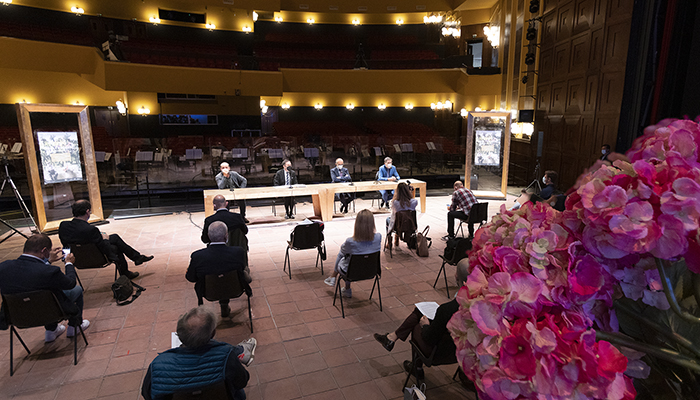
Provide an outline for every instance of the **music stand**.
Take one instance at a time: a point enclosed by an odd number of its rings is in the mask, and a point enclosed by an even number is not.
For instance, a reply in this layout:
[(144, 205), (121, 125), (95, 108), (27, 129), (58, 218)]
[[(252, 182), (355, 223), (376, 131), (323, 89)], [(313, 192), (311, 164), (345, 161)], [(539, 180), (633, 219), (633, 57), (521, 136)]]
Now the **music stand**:
[[(10, 175), (8, 166), (9, 164), (7, 157), (3, 157), (2, 162), (5, 172), (5, 178), (0, 188), (0, 194), (1, 196), (6, 184), (9, 183), (14, 193), (19, 205), (25, 219), (30, 218), (32, 225), (28, 227), (32, 233), (36, 232), (38, 229), (36, 223), (19, 192)], [(7, 240), (15, 234), (19, 234), (25, 238), (29, 238), (27, 236), (11, 225), (0, 217), (0, 222), (12, 230), (12, 233), (0, 240), (0, 244)]]

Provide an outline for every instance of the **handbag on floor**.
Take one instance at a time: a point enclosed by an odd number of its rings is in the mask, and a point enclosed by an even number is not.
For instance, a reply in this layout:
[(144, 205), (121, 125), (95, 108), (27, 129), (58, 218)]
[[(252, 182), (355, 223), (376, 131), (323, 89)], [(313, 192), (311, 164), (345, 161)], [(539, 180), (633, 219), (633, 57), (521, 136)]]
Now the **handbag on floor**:
[(429, 248), (432, 243), (432, 239), (426, 236), (429, 232), (430, 227), (426, 225), (426, 227), (423, 231), (416, 234), (416, 252), (418, 256), (423, 257), (429, 257)]
[(426, 400), (425, 392), (426, 386), (424, 382), (418, 388), (415, 384), (411, 387), (404, 387), (404, 400)]
[[(140, 296), (141, 292), (147, 290), (139, 285), (133, 282), (123, 274), (112, 284), (111, 288), (118, 306), (131, 304), (134, 300)], [(134, 288), (137, 290), (134, 293)]]

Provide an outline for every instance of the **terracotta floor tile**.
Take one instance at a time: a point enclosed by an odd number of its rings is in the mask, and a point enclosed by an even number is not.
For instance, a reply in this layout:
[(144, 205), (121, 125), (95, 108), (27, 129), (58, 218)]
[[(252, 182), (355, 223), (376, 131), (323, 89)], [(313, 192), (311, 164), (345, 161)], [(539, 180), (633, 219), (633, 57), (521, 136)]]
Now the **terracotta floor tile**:
[(14, 397), (13, 396), (13, 400), (50, 400), (54, 399), (58, 390), (56, 387), (47, 389), (19, 394)]
[(319, 349), (323, 352), (330, 349), (347, 346), (347, 342), (343, 336), (340, 332), (333, 332), (331, 333), (315, 336), (313, 338)]
[(64, 381), (65, 382), (73, 382), (91, 379), (103, 376), (111, 359), (102, 359), (93, 361), (80, 362), (76, 365), (72, 365), (69, 369)]
[(372, 381), (369, 381), (355, 385), (349, 386), (342, 389), (341, 390), (346, 400), (382, 400), (386, 399), (380, 388)]
[(131, 391), (133, 388), (138, 387), (142, 384), (144, 372), (141, 370), (121, 374), (106, 376), (103, 380), (99, 390), (99, 397), (103, 397), (107, 396)]
[(371, 379), (369, 375), (360, 363), (353, 363), (331, 368), (331, 371), (339, 387), (343, 388), (344, 387), (357, 384), (363, 382), (370, 381)]
[(98, 378), (65, 384), (60, 387), (57, 397), (59, 399), (86, 400), (95, 398), (98, 394), (100, 386), (102, 382), (102, 377)]
[(359, 361), (355, 353), (350, 349), (352, 348), (346, 346), (342, 347), (323, 351), (323, 358), (329, 367), (334, 367), (353, 363), (357, 363)]
[(334, 389), (338, 387), (330, 371), (328, 369), (297, 376), (297, 381), (303, 395), (305, 396), (317, 393), (325, 392)]
[(295, 358), (290, 359), (295, 374), (298, 375), (325, 369), (328, 368), (321, 354), (319, 352)]
[(290, 358), (292, 358), (314, 353), (319, 351), (319, 349), (314, 340), (315, 339), (308, 337), (310, 338), (306, 338), (284, 342), (284, 347), (286, 351)]
[(292, 399), (301, 397), (301, 392), (297, 383), (294, 377), (261, 384), (260, 387), (261, 398), (264, 400), (288, 399)]
[(145, 368), (144, 364), (146, 355), (146, 353), (139, 353), (118, 357), (112, 358), (105, 375), (110, 375), (117, 374), (129, 371), (138, 370)]
[(307, 337), (312, 335), (307, 325), (303, 324), (302, 325), (298, 325), (287, 327), (278, 328), (283, 341), (287, 341)]
[(264, 383), (274, 381), (293, 376), (294, 372), (288, 360), (285, 359), (254, 366), (258, 375), (258, 378), (261, 384)]

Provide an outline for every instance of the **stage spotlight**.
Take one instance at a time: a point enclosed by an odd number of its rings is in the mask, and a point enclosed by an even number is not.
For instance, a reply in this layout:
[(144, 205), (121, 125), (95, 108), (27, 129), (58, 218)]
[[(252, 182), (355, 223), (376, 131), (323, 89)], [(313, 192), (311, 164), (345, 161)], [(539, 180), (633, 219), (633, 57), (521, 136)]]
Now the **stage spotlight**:
[(528, 41), (532, 41), (536, 39), (537, 37), (537, 29), (533, 26), (531, 26), (527, 29), (526, 38)]
[(522, 78), (521, 82), (524, 84), (528, 84), (527, 83), (529, 79), (527, 75), (526, 75)]
[(529, 66), (529, 65), (533, 65), (535, 62), (535, 53), (529, 52), (528, 52), (525, 57), (525, 64)]
[(535, 14), (536, 14), (539, 12), (540, 6), (540, 1), (538, 0), (531, 0), (530, 3), (529, 9), (530, 13)]

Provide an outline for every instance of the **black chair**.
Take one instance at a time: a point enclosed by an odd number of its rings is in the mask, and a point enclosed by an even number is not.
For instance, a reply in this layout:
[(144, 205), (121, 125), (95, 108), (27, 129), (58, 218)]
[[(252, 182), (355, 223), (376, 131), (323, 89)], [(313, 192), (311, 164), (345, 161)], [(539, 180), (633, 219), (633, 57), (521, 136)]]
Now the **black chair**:
[(228, 391), (225, 382), (223, 380), (215, 384), (199, 388), (184, 390), (173, 393), (172, 400), (229, 400)]
[(243, 294), (247, 294), (249, 316), (251, 331), (253, 333), (252, 313), (250, 299), (252, 295), (252, 290), (244, 278), (243, 271), (238, 270), (220, 274), (211, 274), (205, 276), (204, 298), (213, 302), (221, 300), (240, 298)]
[(283, 272), (288, 270), (289, 277), (291, 280), (291, 263), (289, 255), (290, 249), (297, 250), (317, 249), (316, 268), (318, 268), (319, 260), (321, 267), (321, 275), (323, 275), (323, 258), (322, 254), (325, 254), (325, 245), (322, 231), (321, 230), (321, 224), (315, 223), (309, 224), (300, 224), (295, 227), (290, 241), (288, 241), (288, 245), (285, 256)]
[(467, 257), (467, 253), (472, 247), (472, 242), (470, 238), (461, 238), (455, 248), (452, 256), (450, 259), (446, 259), (443, 254), (438, 256), (443, 260), (441, 268), (438, 273), (435, 282), (433, 286), (435, 288), (441, 273), (444, 277), (446, 287), (447, 297), (450, 297), (449, 293), (449, 289), (446, 276), (446, 264), (456, 266), (459, 261)]
[(335, 307), (336, 298), (340, 297), (342, 316), (345, 319), (343, 298), (341, 294), (340, 285), (341, 278), (349, 282), (353, 282), (365, 280), (374, 279), (373, 286), (369, 298), (371, 301), (375, 286), (378, 292), (380, 311), (383, 311), (380, 286), (381, 270), (381, 263), (380, 259), (381, 251), (369, 254), (361, 255), (351, 255), (346, 275), (339, 275), (336, 281), (336, 286), (334, 294), (333, 304)]
[[(69, 318), (52, 291), (46, 290), (35, 291), (15, 294), (3, 294), (2, 298), (4, 306), (6, 320), (10, 328), (10, 361), (11, 377), (14, 373), (13, 364), (13, 343), (14, 335), (16, 335), (22, 345), (29, 355), (30, 351), (17, 331), (17, 328), (24, 329), (58, 323)], [(78, 335), (73, 336), (74, 350), (74, 365), (77, 365), (77, 339)], [(81, 325), (82, 321), (79, 322), (78, 327), (86, 345), (88, 344)]]
[[(116, 263), (109, 260), (105, 254), (100, 251), (96, 244), (92, 243), (86, 244), (73, 244), (69, 245), (71, 253), (73, 253), (75, 257), (74, 265), (76, 269), (91, 269), (104, 268), (114, 263), (115, 271), (115, 281), (117, 277), (118, 272)], [(76, 277), (81, 287), (84, 287), (76, 270)]]
[(468, 220), (460, 220), (460, 223), (455, 235), (456, 236), (461, 232), (464, 238), (463, 223), (467, 223), (472, 226), (478, 223), (480, 228), (488, 219), (488, 202), (483, 203), (477, 203), (473, 205), (470, 211)]
[(385, 249), (389, 249), (390, 257), (393, 258), (393, 235), (398, 235), (401, 241), (407, 242), (409, 237), (416, 233), (417, 227), (416, 210), (404, 210), (396, 213), (396, 220), (391, 230), (387, 232), (385, 243)]
[(228, 231), (228, 237), (227, 246), (235, 246), (242, 247), (245, 252), (245, 260), (244, 264), (248, 267), (248, 254), (249, 248), (247, 236), (243, 232), (241, 229), (236, 228)]
[(336, 202), (340, 202), (340, 196), (345, 194), (353, 196), (352, 197), (351, 202), (353, 206), (353, 212), (355, 212), (356, 211), (355, 206), (355, 202), (356, 198), (355, 193), (336, 193), (334, 196), (333, 209), (335, 215), (337, 213), (336, 208)]
[[(412, 349), (412, 368), (409, 372), (403, 387), (406, 387), (411, 376), (417, 376), (417, 362), (421, 361), (423, 367), (430, 367), (434, 365), (447, 365), (457, 363), (456, 356), (453, 355), (449, 360), (436, 360), (435, 358), (438, 346), (434, 347), (429, 355), (424, 354), (418, 345), (413, 339), (409, 339)], [(453, 378), (456, 376), (459, 370), (459, 366)]]

